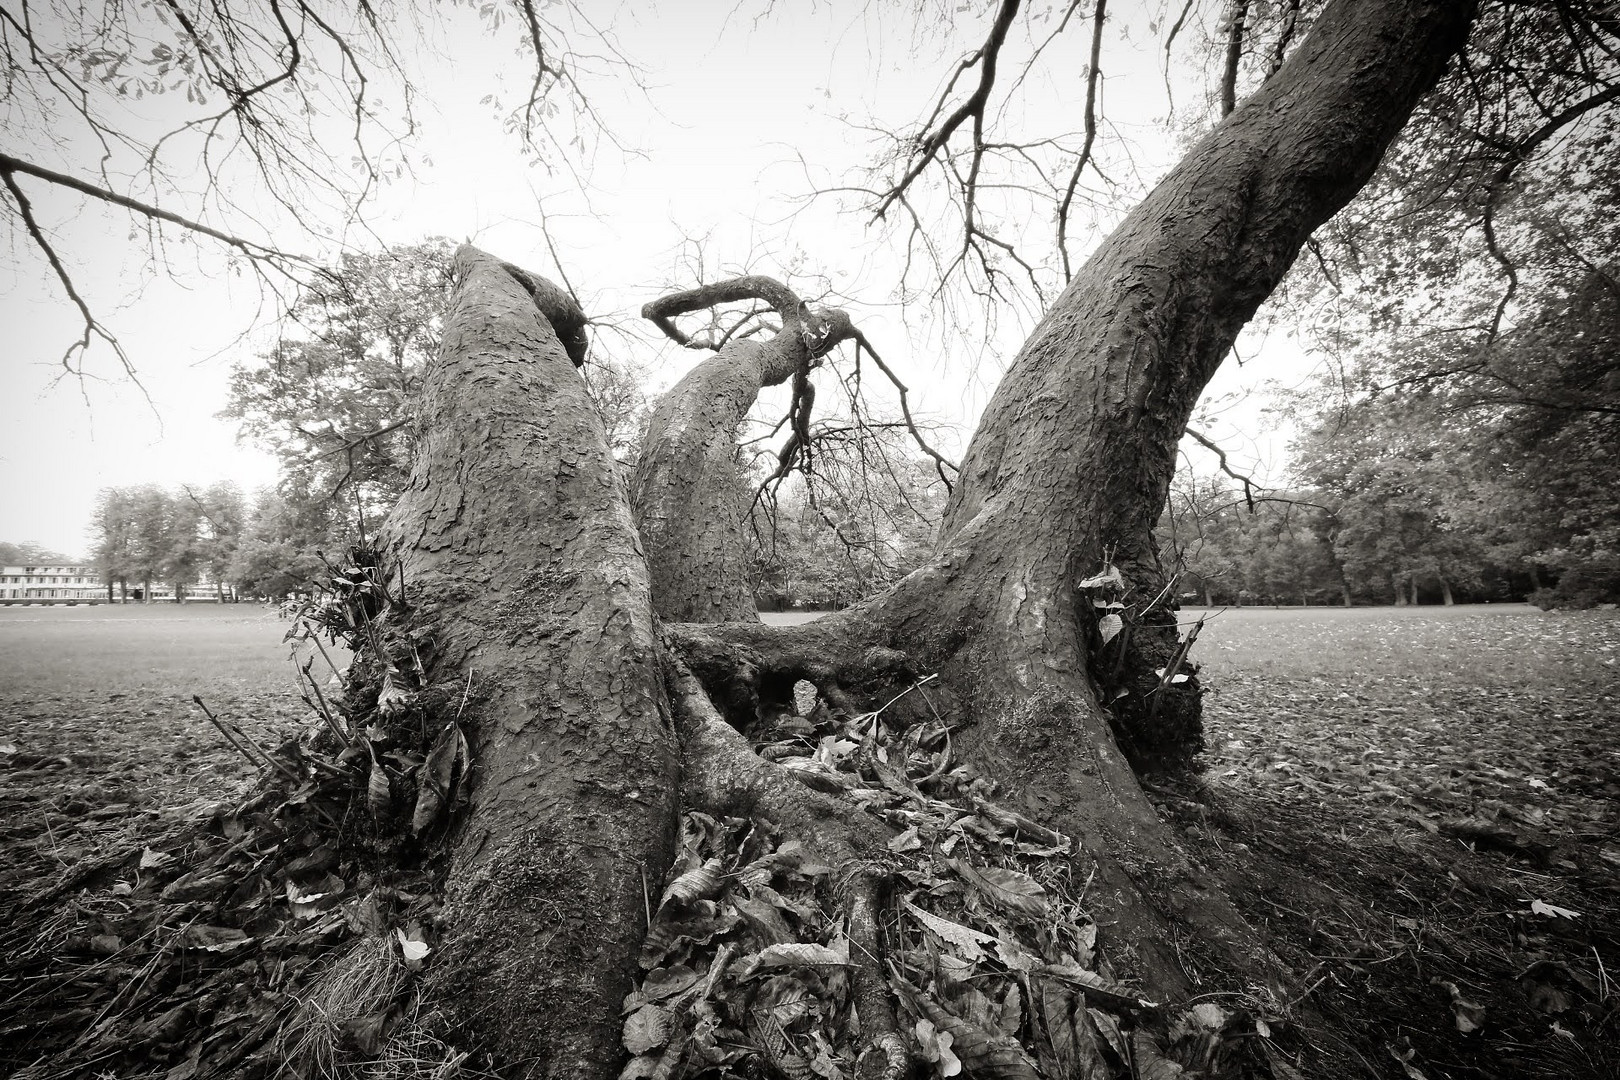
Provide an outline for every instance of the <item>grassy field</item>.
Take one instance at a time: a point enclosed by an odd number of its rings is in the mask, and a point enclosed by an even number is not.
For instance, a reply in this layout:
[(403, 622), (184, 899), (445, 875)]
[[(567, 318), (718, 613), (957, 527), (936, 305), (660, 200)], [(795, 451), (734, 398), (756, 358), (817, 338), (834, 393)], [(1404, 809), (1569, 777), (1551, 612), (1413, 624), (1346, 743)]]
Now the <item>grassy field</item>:
[[(1220, 880), (1248, 919), (1270, 932), (1301, 993), (1286, 1005), (1304, 1039), (1325, 1042), (1352, 1075), (1438, 1078), (1614, 1076), (1620, 1067), (1620, 997), (1612, 980), (1620, 966), (1620, 617), (1613, 612), (1551, 613), (1505, 605), (1454, 608), (1232, 609), (1210, 613), (1192, 656), (1206, 685), (1207, 751), (1200, 777), (1153, 780), (1151, 792), (1195, 859)], [(281, 641), (288, 626), (271, 607), (159, 606), (0, 609), (0, 905), (14, 902), (102, 854), (143, 844), (142, 838), (242, 789), (255, 771), (228, 747), (191, 700), (194, 693), (268, 747), (309, 722)], [(1203, 961), (1190, 941), (1186, 957), (1196, 972)]]
[(201, 693), (221, 678), (235, 685), (268, 689), (281, 684), (292, 685), (281, 640), (289, 625), (273, 607), (255, 604), (133, 605), (0, 607), (0, 685), (8, 695), (49, 696), (105, 688), (113, 692), (177, 692), (188, 704), (192, 693)]

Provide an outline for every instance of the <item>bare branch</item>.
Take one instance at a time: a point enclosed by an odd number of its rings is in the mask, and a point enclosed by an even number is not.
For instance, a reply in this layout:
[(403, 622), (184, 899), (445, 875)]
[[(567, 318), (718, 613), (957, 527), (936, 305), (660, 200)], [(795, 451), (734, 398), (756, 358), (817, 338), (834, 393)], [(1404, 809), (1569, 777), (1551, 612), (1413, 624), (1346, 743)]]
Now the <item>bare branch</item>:
[(1223, 118), (1233, 112), (1236, 106), (1236, 82), (1243, 49), (1249, 0), (1232, 0), (1232, 9), (1228, 30), (1223, 72), (1219, 90), (1221, 113)]
[[(995, 80), (999, 53), (1019, 6), (1020, 0), (1002, 0), (988, 37), (980, 48), (963, 60), (942, 94), (933, 114), (918, 137), (918, 146), (902, 176), (879, 201), (873, 213), (873, 220), (881, 219), (946, 145), (963, 123), (973, 120), (972, 162), (968, 175), (976, 178), (983, 151), (983, 124), (988, 99)], [(946, 100), (958, 77), (975, 66), (979, 67), (980, 79), (972, 94), (931, 132), (929, 127), (944, 110)]]
[(1195, 429), (1189, 426), (1184, 429), (1185, 433), (1217, 456), (1221, 471), (1230, 477), (1239, 481), (1243, 485), (1244, 497), (1250, 511), (1254, 511), (1256, 499), (1254, 493), (1255, 485), (1251, 477), (1237, 472), (1230, 465), (1225, 451), (1216, 443)]
[(790, 323), (797, 325), (806, 321), (809, 315), (808, 307), (793, 291), (775, 279), (762, 275), (748, 275), (726, 281), (698, 287), (669, 295), (644, 305), (641, 316), (651, 321), (670, 339), (687, 348), (705, 348), (718, 347), (691, 338), (673, 324), (673, 317), (726, 303), (748, 300), (760, 300), (770, 304), (783, 320), (783, 331)]
[[(16, 183), (13, 170), (0, 164), (0, 179), (15, 202), (26, 229), (36, 246), (43, 252), (64, 290), (81, 315), (83, 323), (82, 335), (62, 354), (61, 365), (70, 374), (82, 377), (82, 369), (73, 364), (75, 356), (81, 356), (90, 346), (92, 337), (99, 338), (111, 346), (127, 374), (133, 379), (135, 372), (131, 361), (116, 338), (97, 321), (88, 305), (77, 290), (71, 277), (33, 214), (32, 206), (26, 195)], [(0, 163), (7, 159), (1, 154)]]
[(1096, 0), (1084, 108), (1084, 140), (1057, 212), (1057, 241), (1065, 282), (1072, 280), (1072, 269), (1067, 246), (1067, 219), (1082, 172), (1090, 160), (1096, 134), (1096, 90), (1099, 77), (1101, 43), (1105, 17), (1106, 0)]
[(0, 174), (9, 178), (13, 173), (21, 173), (135, 212), (149, 219), (173, 224), (192, 232), (209, 237), (239, 251), (249, 258), (275, 266), (283, 272), (288, 272), (282, 264), (298, 263), (318, 272), (324, 272), (313, 262), (305, 258), (227, 233), (163, 209), (99, 187), (65, 174), (41, 167), (0, 152)]

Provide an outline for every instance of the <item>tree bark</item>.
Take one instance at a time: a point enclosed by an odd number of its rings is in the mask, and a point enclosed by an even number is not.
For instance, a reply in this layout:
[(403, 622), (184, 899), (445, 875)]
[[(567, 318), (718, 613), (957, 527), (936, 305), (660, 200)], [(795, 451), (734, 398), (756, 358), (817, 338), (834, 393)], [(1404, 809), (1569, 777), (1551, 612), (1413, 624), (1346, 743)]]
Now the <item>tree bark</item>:
[[(1473, 5), (1417, 0), (1341, 0), (1325, 10), (1311, 36), (1266, 85), (1197, 145), (1102, 245), (1045, 317), (1005, 375), (967, 452), (931, 563), (882, 596), (804, 628), (731, 627), (687, 637), (748, 647), (746, 670), (717, 663), (698, 671), (717, 699), (747, 703), (802, 678), (858, 698), (860, 687), (842, 682), (872, 650), (897, 650), (912, 672), (938, 673), (954, 714), (969, 725), (958, 739), (963, 752), (1019, 796), (1027, 813), (1081, 839), (1098, 875), (1106, 913), (1129, 942), (1129, 965), (1152, 993), (1182, 994), (1188, 983), (1169, 947), (1172, 924), (1190, 928), (1239, 967), (1269, 978), (1278, 969), (1227, 901), (1206, 888), (1160, 825), (1115, 737), (1140, 760), (1190, 751), (1198, 742), (1196, 689), (1162, 685), (1176, 643), (1173, 615), (1161, 605), (1141, 616), (1143, 625), (1103, 647), (1082, 579), (1113, 563), (1140, 609), (1165, 586), (1152, 530), (1166, 498), (1178, 440), (1200, 392), (1247, 321), (1285, 272), (1310, 233), (1354, 195), (1467, 32)], [(1106, 712), (1097, 699), (1098, 684), (1123, 695)]]
[(739, 460), (735, 434), (762, 390), (795, 379), (795, 411), (802, 400), (807, 424), (811, 398), (806, 380), (813, 358), (837, 343), (850, 328), (841, 312), (812, 312), (788, 287), (766, 276), (748, 276), (671, 295), (646, 305), (642, 313), (682, 345), (701, 347), (674, 327), (673, 316), (728, 302), (759, 299), (774, 308), (782, 325), (769, 339), (733, 338), (696, 366), (660, 399), (652, 414), (631, 489), (631, 502), (653, 578), (655, 608), (661, 619), (702, 622), (750, 621), (757, 617), (745, 530), (752, 499), (751, 485)]
[(426, 375), (419, 417), (424, 434), (411, 480), (387, 526), (418, 609), (414, 618), (438, 643), (430, 680), (466, 690), (465, 725), (475, 768), (469, 807), (455, 838), (445, 900), (446, 936), (431, 972), (431, 995), (461, 1039), (483, 1043), (526, 1076), (612, 1077), (617, 1071), (620, 1002), (630, 987), (644, 927), (644, 888), (659, 881), (670, 856), (675, 815), (676, 748), (656, 650), (647, 574), (604, 432), (553, 324), (569, 325), (572, 301), (539, 279), (522, 280), (500, 261), (464, 247), (453, 264), (457, 281), (438, 359)]

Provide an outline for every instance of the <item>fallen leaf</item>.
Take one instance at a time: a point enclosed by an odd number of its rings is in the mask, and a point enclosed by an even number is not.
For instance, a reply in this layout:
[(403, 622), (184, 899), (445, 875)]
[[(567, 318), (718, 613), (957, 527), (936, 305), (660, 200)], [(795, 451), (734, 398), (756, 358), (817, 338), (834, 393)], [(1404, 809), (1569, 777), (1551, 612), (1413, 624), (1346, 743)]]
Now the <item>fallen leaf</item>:
[(1529, 902), (1531, 913), (1538, 915), (1571, 919), (1576, 919), (1581, 917), (1579, 912), (1558, 906), (1549, 904), (1537, 899)]
[(430, 946), (424, 941), (407, 936), (406, 932), (402, 929), (396, 928), (395, 933), (401, 947), (402, 955), (408, 966), (413, 965), (419, 965), (431, 951)]

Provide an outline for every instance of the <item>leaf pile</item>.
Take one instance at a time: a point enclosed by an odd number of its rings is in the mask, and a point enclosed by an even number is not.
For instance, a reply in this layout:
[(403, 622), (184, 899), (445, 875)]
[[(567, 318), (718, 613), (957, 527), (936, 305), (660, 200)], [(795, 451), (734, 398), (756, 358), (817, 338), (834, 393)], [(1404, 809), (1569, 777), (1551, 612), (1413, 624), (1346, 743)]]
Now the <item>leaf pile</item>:
[[(863, 944), (840, 884), (860, 869), (820, 865), (813, 851), (764, 822), (685, 813), (679, 853), (658, 902), (642, 954), (643, 980), (625, 1001), (624, 1044), (633, 1056), (620, 1080), (746, 1075), (752, 1068), (801, 1080), (861, 1076), (862, 1054), (887, 1054), (878, 1071), (889, 1077), (909, 1075), (907, 1061), (925, 1063), (929, 1075), (1019, 1078), (1074, 1076), (1092, 1080), (1139, 1075), (1177, 1076), (1180, 1067), (1165, 1059), (1143, 1023), (1165, 1030), (1158, 1006), (1117, 982), (1098, 949), (1097, 928), (1084, 908), (1085, 883), (1071, 880), (1073, 841), (992, 801), (993, 788), (968, 765), (951, 766), (950, 740), (943, 724), (892, 731), (877, 712), (850, 718), (819, 704), (806, 716), (781, 716), (759, 751), (819, 791), (836, 793), (892, 826), (883, 876), (888, 892), (877, 940)], [(884, 1047), (863, 1029), (851, 988), (865, 950), (878, 970), (898, 1006), (899, 1046)], [(1212, 1007), (1179, 1020), (1170, 1035), (1180, 1056), (1194, 1058), (1241, 1019)]]
[[(375, 553), (357, 549), (352, 560), (298, 616), (287, 638), (310, 642), (315, 649), (299, 668), (300, 687), (313, 714), (303, 733), (272, 748), (196, 700), (225, 742), (260, 769), (260, 783), (244, 802), (219, 804), (132, 849), (126, 847), (28, 897), (6, 942), (20, 989), (0, 1016), (0, 1040), (27, 1077), (126, 1075), (255, 1077), (278, 1074), (292, 1057), (314, 1056), (328, 1074), (332, 1066), (373, 1057), (410, 1021), (409, 979), (429, 952), (438, 907), (434, 836), (461, 793), (467, 751), (456, 717), (471, 688), (429, 686), (423, 676), (431, 637), (403, 630), (404, 596), (393, 596)], [(306, 1002), (321, 979), (342, 984), (342, 1000), (314, 1010)], [(426, 1048), (452, 1063), (462, 1058), (441, 1045)], [(351, 652), (355, 661), (340, 669), (331, 656)]]

